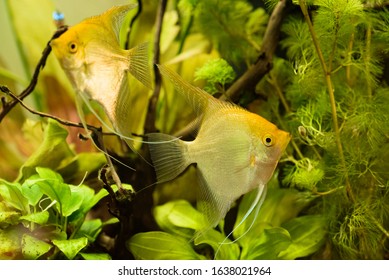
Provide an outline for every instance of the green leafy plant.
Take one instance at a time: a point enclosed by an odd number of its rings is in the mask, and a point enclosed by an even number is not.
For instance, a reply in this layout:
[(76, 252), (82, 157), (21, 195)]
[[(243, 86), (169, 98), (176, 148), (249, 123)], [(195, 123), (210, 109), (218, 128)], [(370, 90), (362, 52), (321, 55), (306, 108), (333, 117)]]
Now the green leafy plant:
[[(103, 153), (94, 149), (90, 142), (79, 141), (77, 134), (84, 131), (64, 127), (53, 121), (32, 121), (23, 108), (15, 108), (5, 117), (1, 110), (0, 154), (0, 258), (44, 259), (48, 258), (89, 259), (127, 258), (150, 259), (388, 259), (389, 242), (389, 140), (389, 91), (388, 87), (389, 19), (387, 4), (380, 1), (350, 0), (269, 0), (263, 1), (239, 0), (192, 0), (166, 1), (164, 17), (155, 22), (153, 16), (163, 11), (149, 1), (143, 1), (143, 10), (136, 16), (134, 10), (124, 24), (131, 27), (122, 28), (121, 37), (133, 46), (151, 39), (161, 48), (153, 48), (153, 63), (167, 64), (191, 83), (203, 80), (207, 91), (231, 102), (235, 102), (262, 116), (294, 136), (268, 187), (267, 197), (257, 215), (255, 211), (243, 221), (255, 194), (249, 193), (236, 202), (227, 216), (216, 228), (203, 231), (203, 215), (194, 207), (196, 198), (195, 168), (191, 167), (176, 180), (156, 186), (152, 168), (145, 160), (148, 156), (140, 142), (136, 144), (136, 153), (132, 153), (113, 137), (104, 137), (104, 149), (126, 188), (137, 192), (129, 201), (122, 187), (118, 193), (113, 185), (110, 197), (123, 211), (116, 212), (109, 209), (118, 219), (87, 218), (99, 201), (108, 195), (97, 182), (97, 172), (107, 161)], [(192, 139), (193, 115), (185, 102), (176, 95), (171, 84), (156, 81), (156, 88), (152, 96), (130, 78), (131, 109), (128, 113), (128, 132), (140, 135), (150, 132), (149, 126), (162, 132)], [(0, 69), (0, 80), (16, 93), (17, 85), (25, 86), (54, 28), (36, 10), (54, 11), (53, 1), (42, 0), (43, 5), (29, 4), (28, 8), (21, 9), (19, 1), (5, 1), (10, 15), (18, 10), (29, 10), (28, 15), (9, 18), (22, 62), (24, 77), (18, 77), (4, 67)], [(34, 108), (72, 120), (76, 112), (69, 83), (56, 62), (48, 60), (33, 93)], [(114, 250), (100, 251), (102, 235), (114, 243)], [(116, 222), (113, 235), (108, 238), (102, 227)], [(88, 124), (99, 124), (89, 111), (85, 113)], [(2, 99), (2, 109), (13, 100), (7, 93)], [(40, 30), (39, 37), (32, 41), (30, 34), (36, 34)], [(129, 219), (136, 227), (128, 226)], [(128, 166), (137, 168), (129, 171)]]
[(207, 85), (203, 88), (210, 94), (220, 93), (224, 93), (226, 85), (230, 83), (234, 80), (236, 76), (234, 71), (232, 67), (224, 60), (219, 58), (219, 59), (212, 60), (208, 62), (202, 67), (196, 70), (195, 75), (195, 80), (199, 80), (202, 79), (207, 81)]
[[(67, 158), (75, 157), (64, 140), (67, 134), (66, 130), (51, 120), (46, 128), (44, 140), (39, 148), (22, 167), (20, 179), (14, 182), (10, 182), (0, 179), (0, 203), (1, 207), (0, 224), (0, 234), (2, 240), (9, 240), (1, 243), (0, 258), (50, 259), (57, 258), (87, 258), (93, 253), (93, 256), (106, 259), (110, 258), (109, 254), (104, 253), (88, 252), (88, 247), (95, 241), (103, 226), (116, 221), (116, 219), (103, 222), (99, 219), (86, 220), (89, 211), (104, 197), (109, 193), (103, 188), (96, 193), (93, 189), (84, 184), (74, 185), (66, 183), (61, 175), (52, 169), (59, 166), (64, 175), (70, 170), (76, 171), (76, 165), (79, 172), (87, 173), (92, 166), (81, 169), (83, 160), (89, 161), (97, 158), (94, 153), (83, 159), (78, 156), (72, 160), (67, 160), (66, 165), (56, 166), (56, 162), (62, 162)], [(46, 156), (46, 160), (41, 159), (43, 155), (54, 154), (55, 158)], [(37, 165), (46, 163), (51, 167), (40, 167)], [(105, 160), (99, 154), (100, 166)]]
[[(2, 198), (3, 214), (1, 235), (5, 236), (14, 231), (18, 231), (18, 250), (4, 245), (1, 251), (3, 257), (9, 252), (21, 252), (24, 258), (30, 259), (47, 258), (58, 258), (60, 251), (67, 259), (73, 259), (90, 244), (94, 242), (103, 225), (102, 221), (98, 219), (86, 221), (85, 217), (89, 210), (102, 198), (108, 194), (104, 189), (95, 194), (94, 190), (84, 185), (77, 186), (66, 184), (59, 174), (47, 168), (37, 167), (35, 174), (28, 178), (22, 183), (12, 183), (1, 180), (0, 185), (0, 194)], [(87, 252), (83, 252), (82, 256), (88, 256)], [(105, 259), (110, 257), (105, 254)], [(11, 215), (14, 219), (8, 219)]]
[[(321, 247), (325, 240), (326, 234), (326, 221), (322, 215), (309, 215), (298, 217), (299, 212), (312, 201), (313, 197), (307, 197), (306, 194), (291, 190), (280, 189), (276, 184), (269, 191), (268, 197), (257, 216), (253, 214), (240, 224), (243, 217), (250, 207), (256, 192), (247, 194), (240, 203), (235, 224), (235, 228), (232, 234), (221, 232), (216, 229), (202, 231), (205, 217), (185, 200), (177, 200), (155, 207), (154, 216), (162, 231), (135, 234), (128, 242), (128, 247), (136, 258), (141, 259), (263, 259), (292, 259), (304, 257), (313, 253)], [(223, 229), (222, 223), (219, 228)], [(233, 235), (235, 241), (231, 240)]]

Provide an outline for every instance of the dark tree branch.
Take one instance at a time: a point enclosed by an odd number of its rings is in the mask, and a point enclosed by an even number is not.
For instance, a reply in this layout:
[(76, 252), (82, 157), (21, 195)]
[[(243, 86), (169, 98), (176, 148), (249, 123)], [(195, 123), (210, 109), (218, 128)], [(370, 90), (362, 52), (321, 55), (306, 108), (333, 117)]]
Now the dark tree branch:
[(129, 49), (130, 41), (130, 33), (135, 22), (140, 15), (142, 11), (142, 0), (138, 0), (138, 8), (137, 12), (131, 20), (127, 30), (126, 40), (124, 48), (128, 50)]
[(267, 28), (265, 32), (258, 59), (254, 65), (250, 68), (237, 80), (229, 87), (225, 94), (220, 99), (224, 100), (228, 99), (232, 101), (237, 101), (243, 90), (252, 89), (261, 79), (264, 76), (272, 69), (272, 59), (279, 40), (281, 25), (286, 13), (287, 4), (288, 0), (280, 0), (274, 9), (270, 17)]
[[(30, 83), (26, 89), (17, 97), (21, 100), (22, 100), (30, 94), (35, 88), (38, 81), (38, 79), (40, 72), (44, 67), (46, 63), (47, 58), (50, 53), (52, 49), (50, 45), (50, 43), (52, 40), (57, 38), (66, 31), (67, 31), (68, 27), (64, 26), (58, 29), (57, 29), (50, 40), (47, 44), (42, 54), (42, 56), (37, 65)], [(2, 120), (16, 105), (19, 101), (15, 99), (9, 102), (6, 102), (3, 98), (2, 101), (2, 110), (0, 113), (0, 123)]]
[(167, 4), (167, 0), (160, 0), (159, 3), (155, 25), (156, 27), (154, 43), (154, 48), (153, 65), (155, 80), (154, 92), (149, 101), (148, 111), (145, 124), (145, 132), (147, 133), (156, 131), (155, 123), (156, 117), (156, 109), (161, 87), (161, 76), (158, 69), (157, 65), (160, 59), (160, 39), (163, 19)]

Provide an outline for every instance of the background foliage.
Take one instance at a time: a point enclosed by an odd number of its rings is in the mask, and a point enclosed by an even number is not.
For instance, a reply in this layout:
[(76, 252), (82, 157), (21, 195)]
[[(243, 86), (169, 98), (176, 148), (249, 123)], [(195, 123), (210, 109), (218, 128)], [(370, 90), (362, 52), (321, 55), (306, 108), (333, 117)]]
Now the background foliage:
[[(251, 216), (240, 224), (255, 194), (249, 193), (239, 200), (219, 226), (206, 232), (196, 233), (202, 227), (204, 216), (194, 208), (196, 180), (194, 166), (173, 182), (150, 187), (155, 181), (153, 170), (139, 155), (148, 156), (144, 146), (138, 145), (138, 155), (133, 153), (114, 137), (104, 137), (105, 146), (114, 157), (133, 167), (135, 172), (114, 161), (126, 191), (120, 191), (111, 181), (108, 188), (99, 171), (106, 162), (104, 154), (95, 150), (90, 141), (81, 141), (78, 136), (83, 130), (60, 125), (54, 121), (38, 117), (17, 106), (0, 122), (0, 259), (56, 259), (60, 258), (109, 259), (113, 258), (164, 259), (388, 259), (389, 218), (389, 141), (389, 91), (388, 87), (389, 15), (386, 1), (339, 0), (315, 0), (310, 1), (288, 1), (271, 69), (263, 78), (259, 77), (254, 88), (248, 88), (239, 92), (239, 104), (277, 124), (281, 128), (292, 133), (293, 138), (270, 183), (267, 197), (257, 217)], [(269, 18), (280, 1), (218, 0), (169, 0), (163, 20), (160, 46), (161, 62), (175, 69), (184, 79), (204, 88), (216, 97), (227, 98), (228, 89), (261, 58), (265, 31), (269, 24)], [(22, 62), (24, 76), (13, 73), (0, 61), (0, 83), (17, 92), (26, 87), (44, 48), (56, 28), (51, 18), (56, 2), (45, 0), (4, 1), (7, 16), (17, 52)], [(34, 91), (26, 101), (32, 108), (72, 121), (78, 121), (72, 89), (54, 57), (50, 55)], [(162, 87), (156, 109), (156, 128), (170, 135), (184, 129), (194, 116), (184, 101), (175, 95), (172, 85), (165, 83)], [(131, 28), (130, 47), (146, 41), (153, 42), (158, 1), (143, 0), (141, 13)], [(144, 133), (151, 93), (131, 80), (132, 109), (129, 115), (128, 130), (140, 134)], [(89, 113), (87, 123), (100, 126), (95, 117)], [(128, 26), (137, 11), (132, 11), (124, 25)], [(124, 45), (127, 28), (123, 28), (121, 37)], [(11, 100), (10, 96), (2, 95), (3, 100)], [(0, 60), (8, 53), (2, 52)]]

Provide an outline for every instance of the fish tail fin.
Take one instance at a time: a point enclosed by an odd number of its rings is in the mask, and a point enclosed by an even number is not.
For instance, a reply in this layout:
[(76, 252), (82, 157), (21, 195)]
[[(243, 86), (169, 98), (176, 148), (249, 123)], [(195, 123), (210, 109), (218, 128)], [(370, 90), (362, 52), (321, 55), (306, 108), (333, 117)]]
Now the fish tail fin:
[(151, 77), (151, 73), (149, 63), (149, 45), (147, 42), (138, 45), (135, 47), (129, 50), (129, 56), (128, 54), (129, 63), (129, 67), (128, 69), (131, 74), (144, 85), (148, 88), (152, 89)]
[(188, 167), (190, 163), (188, 159), (187, 144), (183, 141), (175, 137), (166, 134), (158, 133), (151, 133), (147, 135), (149, 140), (148, 143), (150, 153), (157, 177), (158, 183), (166, 182), (171, 180), (175, 178), (180, 174)]

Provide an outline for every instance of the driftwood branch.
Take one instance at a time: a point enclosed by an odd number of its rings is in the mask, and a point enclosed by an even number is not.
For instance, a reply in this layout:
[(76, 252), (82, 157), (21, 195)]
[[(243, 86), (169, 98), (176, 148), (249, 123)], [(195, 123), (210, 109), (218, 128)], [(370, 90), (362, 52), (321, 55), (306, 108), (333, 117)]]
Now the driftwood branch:
[(131, 20), (127, 30), (125, 46), (123, 47), (128, 50), (130, 45), (130, 34), (133, 26), (135, 22), (140, 15), (142, 11), (143, 7), (142, 4), (142, 0), (138, 0), (138, 8), (137, 12)]
[[(50, 45), (50, 43), (52, 40), (57, 38), (66, 31), (67, 31), (68, 27), (66, 26), (62, 26), (64, 27), (59, 28), (53, 35), (49, 42), (48, 42), (36, 67), (32, 78), (29, 85), (27, 87), (21, 94), (17, 96), (20, 100), (22, 100), (30, 94), (35, 88), (38, 81), (38, 79), (40, 72), (44, 67), (46, 63), (46, 61), (52, 49)], [(0, 123), (6, 115), (12, 110), (12, 108), (16, 106), (19, 102), (18, 100), (14, 99), (8, 102), (6, 102), (3, 98), (2, 101), (2, 110), (0, 113)]]
[(268, 25), (266, 30), (264, 36), (260, 51), (260, 54), (255, 64), (251, 67), (237, 80), (229, 87), (225, 94), (219, 99), (228, 99), (232, 101), (237, 101), (243, 90), (253, 89), (263, 76), (264, 76), (272, 69), (272, 58), (278, 43), (281, 26), (286, 13), (287, 4), (288, 0), (280, 0), (274, 9), (270, 17)]
[(160, 41), (162, 26), (163, 18), (166, 10), (167, 0), (160, 0), (159, 3), (155, 25), (156, 27), (154, 43), (154, 47), (153, 64), (155, 84), (153, 94), (149, 101), (148, 111), (145, 124), (145, 132), (147, 133), (156, 131), (155, 123), (156, 117), (156, 109), (161, 87), (162, 82), (161, 80), (161, 76), (157, 67), (160, 59)]

